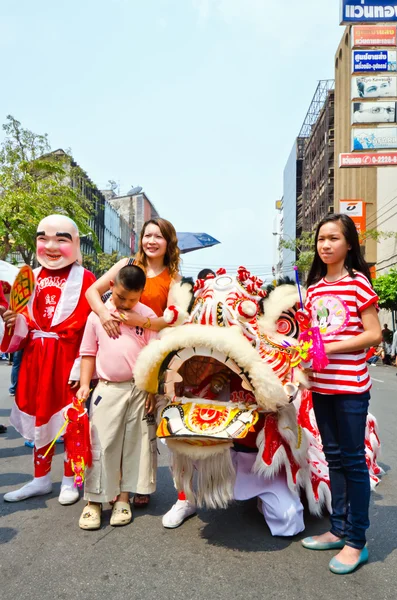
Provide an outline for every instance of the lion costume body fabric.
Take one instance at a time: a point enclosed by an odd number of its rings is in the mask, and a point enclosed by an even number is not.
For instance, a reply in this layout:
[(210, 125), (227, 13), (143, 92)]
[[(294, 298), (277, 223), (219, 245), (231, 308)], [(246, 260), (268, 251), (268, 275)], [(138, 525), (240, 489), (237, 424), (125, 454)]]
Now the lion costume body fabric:
[[(280, 285), (268, 294), (263, 289), (263, 282), (241, 266), (236, 276), (229, 275), (223, 268), (205, 280), (197, 280), (195, 286), (183, 282), (173, 287), (174, 304), (163, 314), (172, 327), (163, 330), (160, 337), (142, 351), (136, 364), (135, 379), (139, 388), (162, 395), (157, 436), (165, 439), (173, 457), (172, 470), (176, 487), (184, 491), (189, 502), (213, 508), (225, 507), (234, 499), (243, 499), (255, 496), (261, 497), (264, 490), (273, 494), (273, 499), (283, 493), (289, 496), (293, 510), (299, 510), (301, 492), (305, 493), (310, 511), (319, 516), (325, 506), (330, 512), (330, 487), (327, 467), (298, 348), (299, 327), (294, 317), (299, 299), (296, 285)], [(367, 460), (372, 488), (378, 483), (381, 471), (376, 461), (380, 446), (375, 418), (370, 415), (367, 423), (366, 442)], [(288, 527), (283, 529), (285, 536), (302, 529), (292, 531)], [(271, 527), (272, 533), (282, 534), (279, 529)], [(265, 516), (270, 527), (269, 510)]]

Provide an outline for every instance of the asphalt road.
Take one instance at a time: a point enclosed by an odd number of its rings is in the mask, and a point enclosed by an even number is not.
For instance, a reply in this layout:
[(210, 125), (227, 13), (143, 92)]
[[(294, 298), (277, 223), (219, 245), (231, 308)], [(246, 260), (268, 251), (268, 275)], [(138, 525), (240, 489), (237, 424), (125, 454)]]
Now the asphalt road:
[[(2, 600), (106, 599), (185, 600), (264, 600), (325, 600), (336, 599), (397, 600), (397, 480), (395, 467), (397, 455), (397, 377), (394, 367), (370, 368), (374, 379), (371, 410), (378, 418), (383, 448), (381, 463), (386, 472), (371, 501), (371, 526), (368, 537), (370, 563), (349, 576), (338, 576), (330, 573), (327, 566), (333, 552), (314, 552), (303, 549), (299, 541), (302, 537), (326, 531), (328, 521), (306, 515), (306, 532), (294, 538), (273, 538), (253, 501), (237, 504), (224, 511), (201, 511), (177, 530), (164, 530), (161, 524), (161, 516), (174, 502), (175, 496), (165, 451), (160, 458), (158, 489), (147, 510), (136, 510), (134, 522), (125, 528), (112, 528), (109, 524), (110, 511), (106, 509), (102, 529), (92, 532), (81, 531), (77, 525), (84, 501), (65, 508), (57, 502), (62, 469), (61, 447), (57, 449), (53, 471), (55, 486), (51, 495), (13, 504), (4, 503), (1, 496), (31, 479), (32, 464), (31, 451), (11, 426), (0, 438), (0, 594)], [(8, 395), (9, 365), (0, 362), (0, 422), (7, 424), (12, 400)]]

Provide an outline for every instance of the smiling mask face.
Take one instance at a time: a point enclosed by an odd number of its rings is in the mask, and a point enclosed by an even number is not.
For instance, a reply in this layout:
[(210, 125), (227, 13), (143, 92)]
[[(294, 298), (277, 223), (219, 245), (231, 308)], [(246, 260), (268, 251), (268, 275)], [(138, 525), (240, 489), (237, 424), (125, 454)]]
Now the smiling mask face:
[(36, 236), (36, 245), (37, 259), (42, 266), (52, 270), (61, 269), (75, 262), (81, 257), (79, 233), (76, 225), (72, 220), (65, 216), (61, 215), (50, 215), (42, 220), (38, 226)]

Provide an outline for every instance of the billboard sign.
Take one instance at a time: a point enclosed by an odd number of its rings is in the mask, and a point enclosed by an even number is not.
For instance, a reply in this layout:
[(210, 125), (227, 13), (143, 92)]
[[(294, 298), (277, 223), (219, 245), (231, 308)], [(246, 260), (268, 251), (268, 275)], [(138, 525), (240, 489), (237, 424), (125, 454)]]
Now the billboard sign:
[(397, 0), (341, 0), (340, 11), (340, 24), (368, 23), (381, 22), (397, 22)]
[(372, 98), (397, 97), (397, 75), (390, 75), (388, 76), (352, 76), (352, 99), (359, 98)]
[(396, 25), (380, 26), (363, 25), (353, 27), (352, 43), (354, 47), (383, 46), (397, 46), (397, 29)]
[(376, 127), (378, 128), (352, 129), (352, 150), (381, 149), (397, 149), (397, 127)]
[(380, 166), (397, 166), (397, 150), (392, 152), (376, 152), (354, 153), (341, 153), (339, 156), (339, 167), (342, 168)]
[(393, 101), (389, 102), (352, 102), (352, 124), (367, 123), (396, 123), (396, 102)]
[(396, 51), (388, 50), (354, 50), (352, 54), (352, 72), (373, 72), (396, 71)]
[(363, 200), (340, 200), (340, 214), (346, 214), (351, 217), (355, 224), (357, 229), (358, 233), (364, 232), (366, 229), (366, 206)]

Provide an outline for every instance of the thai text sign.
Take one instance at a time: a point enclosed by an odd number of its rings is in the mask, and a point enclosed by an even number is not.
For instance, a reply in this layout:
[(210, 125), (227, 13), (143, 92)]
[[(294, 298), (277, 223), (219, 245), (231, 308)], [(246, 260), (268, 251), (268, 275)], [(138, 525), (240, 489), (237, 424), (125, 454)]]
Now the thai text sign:
[(379, 149), (397, 149), (397, 127), (376, 127), (378, 128), (352, 129), (352, 150)]
[(366, 207), (365, 203), (361, 200), (340, 200), (340, 214), (346, 214), (351, 217), (355, 224), (357, 229), (358, 233), (364, 232), (366, 228)]
[(357, 98), (378, 98), (397, 97), (397, 80), (396, 75), (391, 75), (387, 76), (352, 76), (352, 99)]
[(355, 26), (353, 29), (352, 43), (354, 47), (381, 46), (396, 46), (397, 40), (397, 29), (396, 25), (380, 26), (363, 25), (361, 26)]
[(397, 166), (397, 150), (392, 152), (376, 152), (354, 153), (341, 153), (339, 156), (339, 167), (344, 168), (348, 167), (389, 166)]
[(352, 72), (369, 72), (392, 71), (396, 71), (396, 51), (388, 50), (354, 50), (352, 54)]
[(343, 24), (361, 23), (382, 22), (393, 22), (397, 21), (397, 4), (396, 0), (341, 0), (341, 6), (340, 23)]

